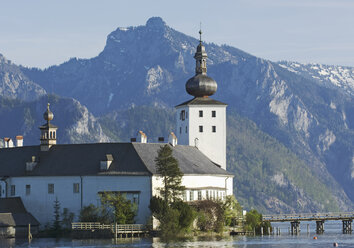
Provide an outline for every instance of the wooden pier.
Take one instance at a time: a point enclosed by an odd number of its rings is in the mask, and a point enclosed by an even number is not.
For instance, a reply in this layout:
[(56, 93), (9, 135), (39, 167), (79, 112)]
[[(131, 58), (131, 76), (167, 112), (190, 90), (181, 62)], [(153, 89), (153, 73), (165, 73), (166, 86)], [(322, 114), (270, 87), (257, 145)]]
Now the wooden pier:
[(96, 222), (76, 222), (72, 224), (72, 228), (73, 232), (77, 234), (82, 233), (86, 234), (86, 236), (91, 233), (95, 236), (100, 236), (110, 235), (116, 238), (131, 237), (136, 237), (144, 235), (148, 232), (146, 225), (138, 224), (103, 224)]
[(352, 233), (352, 222), (354, 218), (354, 212), (335, 212), (331, 213), (313, 213), (291, 214), (265, 215), (261, 216), (263, 221), (276, 222), (291, 222), (291, 234), (298, 234), (300, 231), (299, 227), (300, 225), (300, 221), (316, 221), (316, 233), (320, 234), (324, 232), (324, 225), (325, 221), (332, 220), (341, 220), (343, 223), (343, 233)]

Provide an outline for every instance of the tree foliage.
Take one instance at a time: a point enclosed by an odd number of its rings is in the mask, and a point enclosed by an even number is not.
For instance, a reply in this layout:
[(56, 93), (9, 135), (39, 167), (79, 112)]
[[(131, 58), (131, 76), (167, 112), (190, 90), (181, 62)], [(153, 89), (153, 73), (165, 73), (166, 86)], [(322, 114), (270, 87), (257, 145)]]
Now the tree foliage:
[(104, 192), (101, 196), (101, 200), (102, 208), (105, 210), (101, 212), (108, 214), (107, 215), (107, 217), (113, 217), (116, 223), (121, 224), (132, 224), (134, 223), (134, 219), (137, 213), (137, 208), (136, 204), (132, 204), (130, 200), (126, 199), (126, 194), (108, 192)]
[(165, 204), (168, 204), (174, 201), (176, 201), (180, 198), (181, 194), (185, 188), (181, 184), (183, 174), (179, 168), (177, 159), (174, 158), (172, 154), (172, 150), (170, 146), (166, 144), (159, 149), (158, 155), (155, 159), (156, 164), (157, 172), (162, 177), (163, 183), (163, 187), (160, 188), (160, 194), (164, 200)]
[(224, 210), (222, 207), (222, 203), (211, 200), (201, 200), (203, 201), (199, 201), (194, 204), (195, 207), (198, 212), (197, 219), (197, 224), (198, 228), (202, 231), (211, 231), (220, 232), (223, 230), (224, 224)]
[(256, 233), (257, 234), (261, 234), (261, 228), (263, 228), (263, 230), (264, 234), (268, 234), (268, 228), (271, 228), (270, 222), (262, 222), (262, 214), (261, 214), (256, 210), (254, 209), (248, 212), (247, 211), (246, 218), (245, 229), (249, 231), (253, 231), (253, 229)]
[(92, 204), (83, 207), (80, 212), (79, 219), (82, 222), (98, 222), (108, 224), (115, 222), (119, 224), (134, 224), (134, 219), (137, 213), (137, 205), (130, 202), (130, 200), (126, 199), (126, 196), (127, 195), (113, 192), (105, 192), (100, 195), (101, 206), (97, 207)]
[(53, 205), (54, 211), (54, 217), (52, 229), (57, 232), (61, 230), (60, 212), (60, 203), (58, 199), (59, 198), (56, 198)]
[(224, 212), (224, 218), (226, 227), (227, 226), (235, 226), (241, 224), (240, 221), (243, 217), (242, 208), (238, 201), (236, 199), (234, 195), (229, 195), (229, 197), (228, 195), (223, 203), (222, 201), (222, 208)]

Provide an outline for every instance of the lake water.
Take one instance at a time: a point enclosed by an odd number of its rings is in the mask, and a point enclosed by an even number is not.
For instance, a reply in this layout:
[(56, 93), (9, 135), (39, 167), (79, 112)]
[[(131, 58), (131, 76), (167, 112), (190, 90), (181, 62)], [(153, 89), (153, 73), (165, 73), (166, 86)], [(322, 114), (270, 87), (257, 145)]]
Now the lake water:
[[(56, 239), (43, 238), (35, 239), (29, 244), (27, 240), (11, 239), (0, 239), (0, 247), (30, 247), (34, 248), (55, 247), (157, 247), (201, 247), (205, 248), (210, 247), (232, 247), (253, 248), (288, 247), (292, 248), (333, 247), (334, 242), (338, 243), (339, 247), (350, 247), (354, 248), (354, 234), (341, 234), (341, 222), (331, 222), (329, 221), (325, 223), (325, 233), (321, 235), (315, 234), (315, 223), (311, 222), (302, 222), (300, 226), (302, 232), (298, 235), (289, 235), (288, 232), (289, 223), (273, 223), (273, 227), (279, 227), (281, 231), (281, 236), (274, 235), (254, 236), (239, 236), (223, 238), (198, 238), (188, 239), (166, 243), (157, 238), (131, 238), (114, 240), (110, 239), (92, 239), (88, 240)], [(307, 224), (309, 224), (310, 234), (307, 233)], [(317, 240), (312, 238), (316, 236)]]

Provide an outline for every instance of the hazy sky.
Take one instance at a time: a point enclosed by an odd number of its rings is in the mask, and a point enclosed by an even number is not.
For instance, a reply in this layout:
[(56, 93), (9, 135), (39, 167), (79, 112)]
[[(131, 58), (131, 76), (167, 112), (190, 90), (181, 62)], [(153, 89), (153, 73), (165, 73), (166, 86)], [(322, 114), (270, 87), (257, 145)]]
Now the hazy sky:
[(275, 61), (285, 60), (354, 66), (354, 0), (203, 0), (140, 0), (99, 0), (95, 1), (85, 0), (0, 0), (0, 53), (17, 64), (28, 66), (45, 67), (64, 62), (71, 57), (88, 58), (96, 56), (104, 47), (107, 35), (118, 27), (144, 25), (149, 17), (160, 16), (170, 27), (187, 34), (198, 38), (199, 23), (202, 21), (203, 41), (231, 45), (257, 56)]

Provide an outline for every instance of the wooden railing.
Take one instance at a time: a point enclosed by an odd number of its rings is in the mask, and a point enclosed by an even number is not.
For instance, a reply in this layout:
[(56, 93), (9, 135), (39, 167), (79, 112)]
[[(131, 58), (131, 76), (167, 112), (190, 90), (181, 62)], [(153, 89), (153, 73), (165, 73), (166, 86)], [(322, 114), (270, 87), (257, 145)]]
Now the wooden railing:
[(103, 224), (96, 222), (74, 222), (76, 223), (72, 223), (72, 230), (99, 230), (108, 229), (112, 231), (112, 233), (125, 234), (142, 233), (146, 232), (146, 226), (141, 224)]
[(277, 222), (294, 221), (303, 221), (324, 220), (339, 220), (354, 219), (354, 212), (331, 212), (329, 213), (310, 213), (290, 214), (266, 215), (263, 215), (263, 221)]

